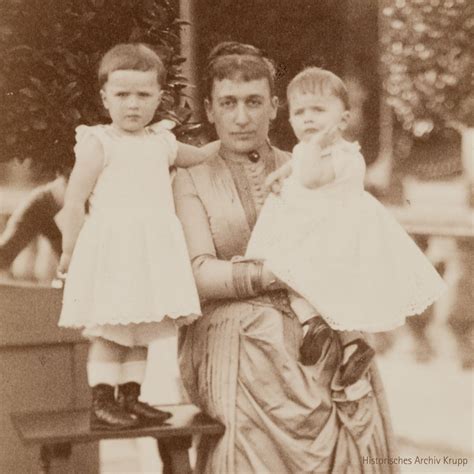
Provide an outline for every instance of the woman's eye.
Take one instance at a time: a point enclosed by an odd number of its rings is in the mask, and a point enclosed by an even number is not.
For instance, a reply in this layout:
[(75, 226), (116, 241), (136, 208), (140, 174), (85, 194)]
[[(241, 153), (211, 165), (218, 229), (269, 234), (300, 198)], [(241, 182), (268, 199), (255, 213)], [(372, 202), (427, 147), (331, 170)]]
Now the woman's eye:
[(121, 98), (123, 98), (127, 96), (128, 95), (124, 92), (118, 92), (116, 95)]
[(139, 97), (145, 98), (150, 97), (151, 94), (146, 92), (142, 92), (144, 93), (139, 93)]
[(234, 101), (230, 100), (226, 100), (224, 101), (223, 101), (219, 104), (224, 108), (230, 108), (234, 105)]
[(248, 105), (251, 107), (259, 107), (262, 103), (262, 101), (257, 99), (252, 99), (248, 101)]

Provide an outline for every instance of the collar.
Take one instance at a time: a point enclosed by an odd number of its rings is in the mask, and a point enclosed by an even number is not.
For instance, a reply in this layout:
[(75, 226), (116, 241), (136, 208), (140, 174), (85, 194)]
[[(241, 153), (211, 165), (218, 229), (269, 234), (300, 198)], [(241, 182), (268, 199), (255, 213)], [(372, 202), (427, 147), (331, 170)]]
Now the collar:
[[(248, 156), (248, 153), (239, 153), (226, 148), (222, 143), (221, 145), (218, 154), (222, 159), (234, 162), (245, 164), (256, 164), (251, 162)], [(270, 155), (272, 152), (272, 146), (267, 138), (266, 142), (255, 150), (260, 156), (260, 161), (265, 160), (266, 156)]]

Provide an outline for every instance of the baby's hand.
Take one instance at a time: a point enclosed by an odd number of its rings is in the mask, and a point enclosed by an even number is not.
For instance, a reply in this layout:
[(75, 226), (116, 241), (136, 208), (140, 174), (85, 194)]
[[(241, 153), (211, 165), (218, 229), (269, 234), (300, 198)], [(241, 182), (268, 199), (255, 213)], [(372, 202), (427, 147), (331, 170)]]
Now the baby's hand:
[(338, 131), (338, 127), (339, 126), (335, 125), (324, 129), (316, 133), (309, 138), (308, 144), (312, 147), (317, 146), (322, 149), (326, 148), (334, 143)]

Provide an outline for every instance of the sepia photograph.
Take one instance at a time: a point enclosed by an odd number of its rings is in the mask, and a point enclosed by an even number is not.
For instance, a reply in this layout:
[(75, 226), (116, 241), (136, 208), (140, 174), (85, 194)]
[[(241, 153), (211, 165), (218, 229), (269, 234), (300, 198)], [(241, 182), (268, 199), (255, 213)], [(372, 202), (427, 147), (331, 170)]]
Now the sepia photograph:
[(470, 0), (0, 0), (0, 472), (55, 474), (398, 474), (474, 472), (473, 433), (474, 421), (474, 3)]

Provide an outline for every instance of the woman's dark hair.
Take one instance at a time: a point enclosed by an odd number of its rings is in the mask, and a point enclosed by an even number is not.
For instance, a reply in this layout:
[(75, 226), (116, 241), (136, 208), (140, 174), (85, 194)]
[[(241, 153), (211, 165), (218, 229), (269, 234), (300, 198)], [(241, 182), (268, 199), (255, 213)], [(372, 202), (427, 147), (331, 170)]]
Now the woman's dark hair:
[(222, 42), (212, 49), (208, 57), (206, 71), (204, 79), (204, 96), (210, 100), (214, 81), (226, 79), (249, 81), (261, 79), (267, 79), (270, 90), (270, 96), (274, 95), (275, 68), (273, 64), (264, 54), (261, 50), (251, 45), (235, 42)]

